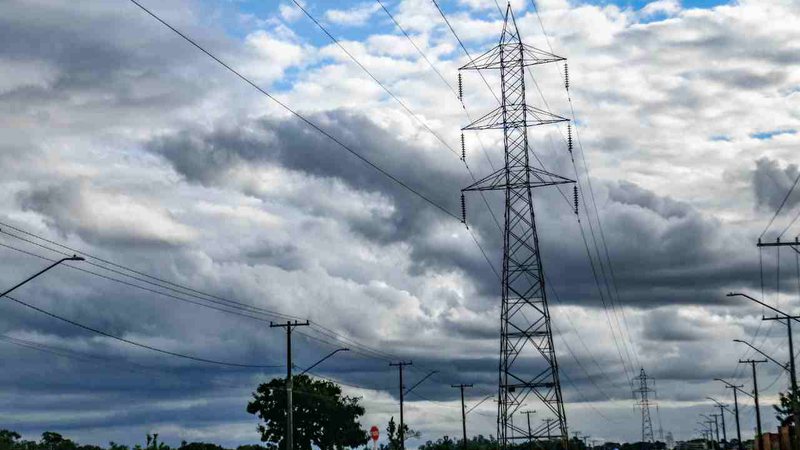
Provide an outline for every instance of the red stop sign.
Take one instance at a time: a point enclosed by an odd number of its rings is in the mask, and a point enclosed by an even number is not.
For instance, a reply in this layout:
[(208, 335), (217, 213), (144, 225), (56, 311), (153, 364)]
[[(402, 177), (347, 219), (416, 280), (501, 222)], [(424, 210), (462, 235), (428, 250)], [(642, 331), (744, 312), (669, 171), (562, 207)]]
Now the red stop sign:
[(379, 438), (379, 428), (376, 426), (372, 426), (370, 430), (370, 434), (373, 441), (377, 441)]

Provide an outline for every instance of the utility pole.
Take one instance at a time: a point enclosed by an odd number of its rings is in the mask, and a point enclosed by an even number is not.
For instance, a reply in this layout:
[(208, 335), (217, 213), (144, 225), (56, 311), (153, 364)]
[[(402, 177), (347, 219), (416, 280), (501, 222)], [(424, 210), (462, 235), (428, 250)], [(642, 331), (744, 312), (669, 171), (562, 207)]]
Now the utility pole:
[(720, 443), (720, 434), (718, 417), (721, 415), (715, 414), (710, 415), (714, 418), (714, 422), (716, 431), (716, 438), (718, 443)]
[(707, 420), (708, 425), (709, 423), (709, 427), (712, 437), (713, 441), (714, 432), (716, 429), (716, 441), (719, 442), (719, 432), (718, 423), (714, 414), (710, 416), (703, 414), (700, 415)]
[(527, 411), (523, 411), (522, 413), (526, 415), (527, 419), (528, 437), (529, 443), (531, 446), (531, 450), (533, 450), (534, 446), (533, 447), (532, 432), (530, 420), (530, 416), (531, 414), (535, 414), (536, 413), (535, 409), (534, 411), (529, 410)]
[[(769, 321), (785, 321), (787, 327), (789, 358), (789, 363), (791, 386), (792, 391), (789, 396), (791, 402), (795, 423), (800, 412), (800, 405), (797, 404), (796, 398), (798, 391), (794, 348), (793, 344), (792, 321), (800, 319), (800, 316), (795, 316), (784, 314), (783, 316), (763, 317), (762, 320)], [(797, 433), (797, 423), (795, 429), (795, 433)]]
[[(741, 437), (740, 423), (737, 392), (744, 386), (742, 385), (734, 385), (724, 380), (720, 379), (715, 380), (723, 382), (726, 386), (726, 388), (730, 388), (733, 390), (735, 413), (737, 432), (738, 446), (739, 450), (743, 450), (744, 449)], [(748, 395), (751, 395), (743, 391), (741, 391)]]
[[(793, 449), (797, 450), (800, 443), (798, 441), (798, 433), (800, 426), (797, 419), (800, 418), (800, 406), (797, 401), (798, 391), (792, 328), (792, 320), (800, 321), (800, 316), (788, 314), (774, 307), (743, 293), (730, 293), (726, 296), (742, 296), (771, 310), (778, 314), (774, 317), (762, 317), (762, 320), (769, 321), (785, 321), (787, 327), (789, 358), (789, 367), (791, 384), (789, 396), (792, 411), (793, 421), (795, 425), (793, 428), (794, 432), (791, 440)], [(760, 238), (757, 245), (758, 247), (783, 246), (789, 246), (794, 250), (799, 252), (798, 247), (800, 243), (796, 237), (794, 242), (782, 242), (778, 239), (774, 244), (770, 243), (762, 243)]]
[(401, 361), (396, 363), (390, 363), (389, 366), (398, 367), (399, 373), (400, 413), (400, 421), (399, 434), (401, 445), (401, 450), (405, 450), (405, 443), (404, 408), (404, 394), (403, 373), (403, 369), (405, 366), (409, 366), (414, 363), (411, 361), (405, 362)]
[(752, 369), (753, 381), (753, 395), (756, 415), (757, 423), (757, 435), (756, 439), (759, 444), (759, 448), (761, 448), (761, 444), (760, 444), (762, 432), (762, 426), (760, 410), (759, 403), (759, 398), (757, 377), (756, 364), (762, 363), (766, 363), (768, 360), (757, 360), (749, 359), (747, 360), (739, 360), (739, 363), (750, 364)]
[(292, 351), (291, 339), (293, 328), (301, 326), (309, 326), (309, 321), (302, 322), (294, 321), (295, 322), (288, 321), (282, 324), (270, 322), (270, 328), (285, 328), (287, 339), (287, 371), (286, 382), (287, 404), (286, 429), (286, 450), (293, 450), (293, 399), (292, 394), (293, 388), (292, 384), (293, 380), (292, 376), (293, 372)]
[(719, 415), (721, 419), (722, 424), (723, 436), (723, 440), (727, 446), (727, 441), (726, 426), (724, 412), (726, 410), (730, 412), (730, 409), (725, 405), (719, 402), (710, 396), (706, 398), (713, 401), (720, 410), (720, 414)]
[(554, 421), (553, 419), (549, 418), (548, 418), (544, 420), (546, 425), (546, 430), (548, 443), (551, 439), (551, 426)]
[(467, 448), (467, 443), (466, 420), (466, 414), (464, 393), (464, 389), (473, 387), (473, 384), (460, 384), (456, 385), (451, 385), (452, 388), (459, 388), (461, 396), (462, 416), (463, 449), (466, 450)]
[[(472, 191), (500, 191), (504, 193), (503, 261), (502, 265), (500, 319), (501, 324), (500, 361), (498, 373), (498, 406), (497, 437), (500, 450), (506, 450), (517, 439), (522, 439), (525, 432), (522, 428), (513, 424), (513, 417), (525, 399), (537, 398), (543, 406), (542, 413), (552, 416), (556, 434), (552, 437), (559, 440), (565, 450), (570, 443), (560, 381), (534, 210), (533, 193), (535, 188), (564, 184), (573, 184), (573, 180), (553, 174), (530, 163), (531, 148), (527, 128), (569, 121), (562, 117), (527, 104), (525, 71), (527, 66), (564, 62), (565, 58), (523, 44), (510, 4), (506, 8), (502, 33), (496, 46), (462, 66), (459, 70), (478, 70), (496, 69), (500, 71), (501, 97), (499, 107), (466, 126), (462, 130), (503, 130), (503, 166), (462, 190), (462, 220), (466, 224), (463, 192)], [(530, 361), (535, 361), (534, 367), (543, 367), (532, 372)], [(534, 432), (533, 440), (541, 439), (541, 433)]]

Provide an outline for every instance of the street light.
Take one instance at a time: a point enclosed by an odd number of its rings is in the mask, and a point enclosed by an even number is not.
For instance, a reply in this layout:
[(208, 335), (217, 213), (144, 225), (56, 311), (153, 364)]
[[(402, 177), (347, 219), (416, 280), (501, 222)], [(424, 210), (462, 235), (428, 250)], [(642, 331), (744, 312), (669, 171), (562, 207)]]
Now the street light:
[(715, 378), (715, 381), (719, 381), (725, 384), (727, 388), (731, 388), (733, 391), (735, 411), (734, 414), (736, 419), (737, 433), (738, 446), (739, 450), (743, 450), (744, 449), (741, 437), (740, 420), (739, 415), (738, 400), (737, 391), (740, 391), (750, 396), (750, 394), (740, 389), (743, 385), (734, 385), (725, 380), (719, 378)]
[(75, 255), (63, 258), (54, 262), (50, 265), (31, 276), (2, 293), (0, 297), (3, 297), (25, 284), (36, 278), (49, 270), (62, 263), (68, 261), (84, 261), (85, 258)]
[(349, 348), (338, 348), (321, 359), (314, 364), (307, 368), (302, 371), (299, 375), (303, 375), (308, 372), (312, 369), (339, 352), (347, 351), (351, 351), (350, 350)]
[(720, 413), (719, 415), (721, 419), (722, 424), (723, 436), (723, 442), (727, 443), (727, 437), (725, 420), (724, 413), (724, 409), (731, 413), (734, 413), (726, 405), (721, 403), (715, 399), (711, 397), (705, 397), (714, 402), (716, 406), (720, 408)]
[(762, 317), (762, 320), (766, 320), (785, 321), (787, 328), (790, 378), (791, 384), (789, 398), (792, 411), (792, 415), (795, 426), (793, 436), (794, 448), (798, 448), (798, 443), (800, 439), (798, 435), (798, 430), (797, 423), (800, 416), (800, 405), (797, 400), (798, 390), (798, 385), (796, 372), (795, 355), (793, 342), (792, 323), (793, 320), (800, 322), (800, 316), (788, 314), (776, 308), (750, 296), (742, 293), (732, 293), (727, 294), (728, 297), (740, 296), (744, 297), (769, 309), (779, 314), (774, 317)]
[(725, 295), (728, 297), (737, 297), (737, 296), (746, 298), (771, 310), (787, 318), (791, 318), (795, 320), (800, 321), (800, 319), (793, 317), (786, 313), (776, 308), (753, 297), (743, 293), (736, 292), (732, 292)]
[(780, 367), (788, 372), (791, 372), (788, 362), (787, 364), (783, 364), (773, 358), (767, 354), (746, 341), (738, 339), (734, 339), (733, 341), (738, 343), (742, 343), (746, 345), (755, 351), (776, 364), (780, 366)]

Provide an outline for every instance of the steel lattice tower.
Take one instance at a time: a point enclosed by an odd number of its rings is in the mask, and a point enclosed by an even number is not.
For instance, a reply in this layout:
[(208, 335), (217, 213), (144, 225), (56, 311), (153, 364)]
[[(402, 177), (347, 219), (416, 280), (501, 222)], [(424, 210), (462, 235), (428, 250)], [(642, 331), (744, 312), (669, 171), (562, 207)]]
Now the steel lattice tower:
[[(498, 45), (465, 65), (460, 70), (499, 69), (501, 78), (502, 98), (500, 107), (467, 126), (464, 130), (502, 129), (504, 136), (504, 167), (467, 187), (463, 191), (501, 190), (505, 195), (501, 320), (501, 334), (497, 431), (501, 449), (517, 440), (560, 440), (565, 449), (568, 444), (568, 431), (551, 328), (550, 315), (545, 289), (532, 197), (532, 188), (571, 183), (575, 181), (530, 166), (529, 156), (528, 128), (568, 120), (549, 112), (527, 105), (525, 89), (525, 67), (565, 60), (560, 57), (523, 44), (510, 5), (506, 9), (502, 34)], [(540, 413), (546, 414), (543, 424), (530, 431), (514, 424), (513, 416), (532, 395), (546, 407)]]
[(654, 392), (654, 390), (648, 386), (648, 379), (652, 379), (647, 376), (644, 369), (642, 367), (639, 377), (640, 384), (639, 389), (633, 391), (641, 397), (638, 403), (641, 409), (642, 419), (642, 443), (650, 443), (654, 442), (654, 434), (650, 411), (650, 407), (652, 403), (649, 398), (650, 393)]

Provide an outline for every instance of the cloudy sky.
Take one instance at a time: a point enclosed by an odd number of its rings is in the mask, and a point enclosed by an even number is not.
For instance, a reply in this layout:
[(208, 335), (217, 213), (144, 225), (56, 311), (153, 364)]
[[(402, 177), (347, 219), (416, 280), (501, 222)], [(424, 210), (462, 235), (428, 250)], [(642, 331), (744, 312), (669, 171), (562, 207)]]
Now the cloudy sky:
[[(314, 324), (295, 337), (295, 362), (302, 368), (342, 345), (353, 349), (322, 364), (317, 374), (346, 383), (346, 392), (363, 397), (366, 427), (397, 415), (397, 374), (388, 361), (412, 359), (407, 386), (436, 369), (440, 371), (407, 397), (406, 420), (425, 440), (460, 433), (459, 402), (451, 383), (470, 382), (469, 406), (496, 392), (499, 285), (491, 266), (500, 267), (502, 238), (487, 207), (501, 214), (501, 197), (467, 198), (469, 229), (344, 150), (176, 35), (129, 1), (0, 1), (0, 264), (0, 282), (7, 287), (37, 271), (69, 246), (101, 259), (58, 268), (13, 293), (14, 298), (91, 327), (147, 345), (200, 358), (267, 367), (225, 367), (163, 355), (94, 334), (5, 299), (0, 304), (0, 424), (33, 439), (47, 429), (87, 443), (141, 442), (146, 432), (157, 432), (170, 444), (198, 439), (232, 445), (257, 442), (256, 423), (244, 406), (258, 382), (283, 374), (285, 335), (267, 326), (270, 319), (309, 318)], [(790, 310), (798, 306), (797, 255), (757, 250), (754, 244), (798, 175), (796, 152), (800, 141), (800, 4), (796, 0), (600, 1), (538, 0), (539, 18), (530, 1), (511, 2), (525, 42), (567, 58), (577, 136), (574, 166), (565, 147), (565, 125), (531, 131), (533, 150), (549, 170), (580, 181), (583, 195), (579, 227), (569, 201), (553, 188), (535, 192), (535, 204), (569, 427), (598, 440), (637, 440), (641, 427), (629, 380), (643, 367), (656, 379), (661, 426), (679, 439), (695, 436), (697, 414), (714, 412), (705, 397), (732, 400), (715, 376), (751, 382), (737, 359), (747, 353), (731, 339), (748, 337), (781, 360), (787, 359), (784, 330), (775, 322), (761, 323), (761, 308), (723, 294), (736, 290), (762, 296), (761, 265), (765, 300)], [(447, 211), (458, 212), (460, 190), (472, 181), (458, 154), (461, 127), (496, 106), (497, 74), (464, 74), (464, 109), (454, 93), (458, 69), (468, 58), (429, 0), (385, 0), (384, 5), (413, 41), (413, 46), (377, 2), (305, 0), (305, 7), (376, 79), (372, 78), (290, 1), (142, 0), (146, 6), (321, 129)], [(469, 54), (478, 55), (496, 42), (503, 20), (492, 0), (438, 1)], [(563, 83), (563, 64), (535, 67), (527, 80), (530, 104), (573, 118)], [(467, 164), (478, 177), (502, 161), (499, 133), (466, 134)], [(788, 380), (776, 366), (761, 365), (765, 426), (776, 426), (769, 407)], [(792, 220), (800, 209), (800, 193), (793, 195), (764, 238), (793, 238), (800, 230)], [(470, 433), (494, 433), (495, 404), (488, 400), (467, 416)], [(754, 408), (744, 402), (743, 435), (753, 434)], [(228, 299), (260, 309), (234, 310)]]

